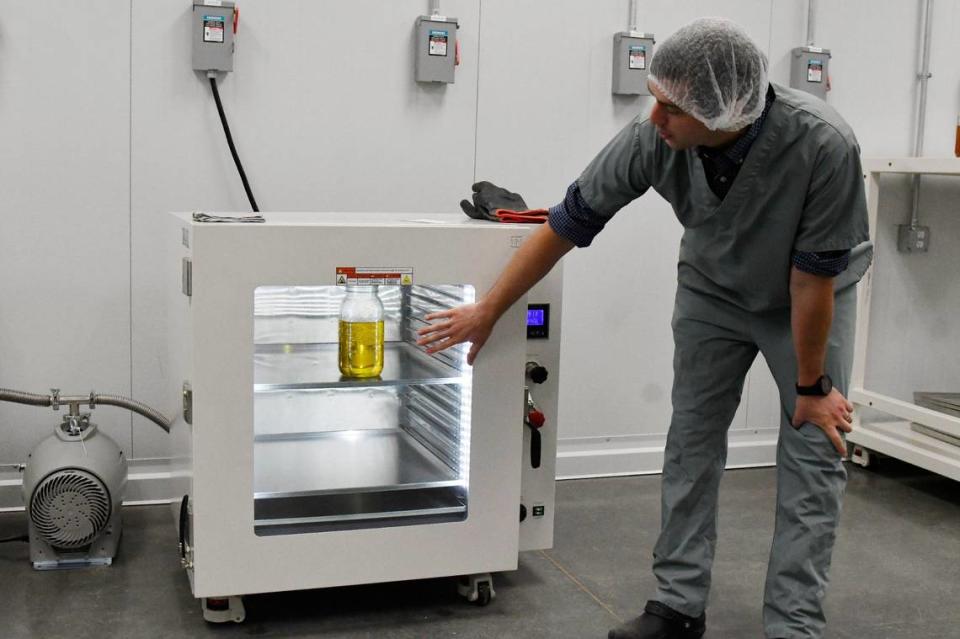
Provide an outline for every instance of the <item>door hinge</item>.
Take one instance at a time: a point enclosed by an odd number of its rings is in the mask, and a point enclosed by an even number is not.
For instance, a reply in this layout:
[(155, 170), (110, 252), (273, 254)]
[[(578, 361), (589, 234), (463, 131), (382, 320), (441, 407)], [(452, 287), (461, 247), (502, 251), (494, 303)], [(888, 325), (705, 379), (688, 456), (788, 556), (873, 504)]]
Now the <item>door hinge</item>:
[(190, 382), (184, 382), (182, 392), (183, 416), (186, 423), (192, 424), (192, 388)]
[(189, 297), (192, 296), (192, 261), (188, 258), (182, 258), (182, 290), (183, 294)]

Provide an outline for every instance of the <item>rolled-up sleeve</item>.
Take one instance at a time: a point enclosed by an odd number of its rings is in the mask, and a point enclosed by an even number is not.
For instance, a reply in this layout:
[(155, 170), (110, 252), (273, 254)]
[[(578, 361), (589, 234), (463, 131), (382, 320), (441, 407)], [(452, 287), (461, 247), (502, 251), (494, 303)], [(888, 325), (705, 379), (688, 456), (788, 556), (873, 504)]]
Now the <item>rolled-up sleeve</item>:
[(603, 229), (604, 223), (583, 200), (578, 184), (574, 182), (569, 186), (564, 200), (549, 210), (548, 222), (555, 233), (571, 241), (578, 247), (585, 247), (590, 245), (597, 234)]
[(811, 252), (793, 252), (792, 263), (796, 268), (804, 272), (825, 277), (835, 277), (844, 271), (849, 265), (851, 250), (839, 250), (837, 251)]

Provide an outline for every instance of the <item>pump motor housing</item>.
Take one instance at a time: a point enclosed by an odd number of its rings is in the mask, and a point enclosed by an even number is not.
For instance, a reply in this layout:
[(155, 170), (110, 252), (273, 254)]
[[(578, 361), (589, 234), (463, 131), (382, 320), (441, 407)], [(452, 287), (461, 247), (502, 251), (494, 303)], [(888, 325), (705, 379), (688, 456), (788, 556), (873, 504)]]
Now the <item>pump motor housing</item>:
[(127, 461), (120, 447), (85, 417), (67, 416), (59, 427), (32, 450), (28, 457), (23, 480), (23, 495), (28, 517), (31, 560), (35, 569), (41, 570), (93, 565), (110, 565), (115, 556), (122, 529), (120, 511), (127, 479)]

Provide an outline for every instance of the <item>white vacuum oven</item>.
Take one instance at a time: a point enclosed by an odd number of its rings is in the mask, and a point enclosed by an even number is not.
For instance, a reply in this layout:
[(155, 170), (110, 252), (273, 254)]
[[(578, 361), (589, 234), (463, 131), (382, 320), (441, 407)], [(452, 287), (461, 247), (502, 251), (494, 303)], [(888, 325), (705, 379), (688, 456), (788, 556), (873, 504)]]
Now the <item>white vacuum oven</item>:
[[(166, 321), (170, 338), (168, 370), (170, 390), (183, 396), (183, 412), (171, 430), (173, 469), (182, 498), (175, 503), (182, 562), (208, 621), (242, 621), (244, 594), (449, 576), (460, 576), (458, 588), (467, 599), (485, 605), (494, 595), (491, 573), (516, 569), (519, 551), (552, 547), (561, 297), (559, 266), (501, 319), (473, 367), (466, 364), (466, 344), (431, 356), (414, 343), (425, 314), (474, 301), (489, 289), (518, 246), (535, 227), (474, 221), (458, 216), (399, 214), (265, 213), (263, 223), (195, 222), (190, 214), (173, 214), (165, 240), (170, 249)], [(338, 367), (338, 319), (346, 285), (374, 287), (383, 308), (384, 343), (382, 373), (370, 378), (343, 377)]]

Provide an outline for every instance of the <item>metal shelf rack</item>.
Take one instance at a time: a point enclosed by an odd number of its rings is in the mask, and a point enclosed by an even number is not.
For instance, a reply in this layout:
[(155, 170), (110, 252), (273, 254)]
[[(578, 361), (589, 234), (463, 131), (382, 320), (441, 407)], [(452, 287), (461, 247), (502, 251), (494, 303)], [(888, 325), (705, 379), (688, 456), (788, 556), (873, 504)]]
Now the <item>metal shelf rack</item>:
[[(948, 442), (960, 439), (960, 418), (878, 392), (865, 386), (868, 353), (873, 349), (882, 349), (885, 345), (868, 343), (872, 298), (884, 295), (884, 291), (875, 290), (873, 278), (876, 261), (862, 281), (858, 291), (858, 322), (849, 399), (856, 407), (852, 432), (846, 438), (852, 446), (851, 460), (863, 466), (870, 464), (870, 453), (875, 452), (898, 458), (915, 465), (960, 481), (960, 447)], [(876, 239), (880, 196), (880, 178), (887, 174), (960, 176), (960, 158), (913, 158), (866, 159), (863, 164), (867, 195), (870, 236)], [(957, 356), (955, 350), (948, 355)]]

